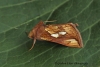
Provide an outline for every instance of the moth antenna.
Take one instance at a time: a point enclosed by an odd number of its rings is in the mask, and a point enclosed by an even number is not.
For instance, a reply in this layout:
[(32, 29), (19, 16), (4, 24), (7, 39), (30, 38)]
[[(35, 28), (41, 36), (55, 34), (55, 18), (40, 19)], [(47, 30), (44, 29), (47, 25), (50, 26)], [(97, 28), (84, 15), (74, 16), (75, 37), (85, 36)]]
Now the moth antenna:
[(32, 46), (29, 50), (29, 51), (33, 49), (34, 45), (36, 42), (36, 38), (34, 38), (34, 41)]
[(58, 20), (53, 20), (51, 21), (44, 21), (45, 23), (50, 22), (54, 22)]

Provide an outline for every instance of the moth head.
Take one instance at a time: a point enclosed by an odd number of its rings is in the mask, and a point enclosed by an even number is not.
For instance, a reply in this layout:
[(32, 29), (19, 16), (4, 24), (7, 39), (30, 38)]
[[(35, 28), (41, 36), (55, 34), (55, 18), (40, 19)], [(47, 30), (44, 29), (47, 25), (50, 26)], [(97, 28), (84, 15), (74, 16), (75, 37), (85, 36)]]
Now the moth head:
[(35, 30), (33, 28), (33, 30), (29, 32), (28, 37), (31, 39), (33, 39), (35, 35)]
[(37, 35), (39, 30), (40, 30), (41, 26), (45, 25), (44, 24), (41, 20), (29, 33), (28, 37), (32, 39), (36, 38)]
[(41, 21), (29, 32), (28, 36), (30, 39), (34, 39), (32, 47), (31, 46), (30, 50), (33, 48), (36, 41), (37, 38), (38, 40), (38, 37), (37, 37), (41, 28), (41, 25), (42, 27), (44, 23)]
[(33, 49), (35, 42), (36, 44), (36, 39), (35, 35), (36, 31), (34, 28), (31, 32), (30, 30), (28, 37), (31, 39), (34, 39), (33, 44), (31, 48), (28, 50), (32, 50), (32, 47)]

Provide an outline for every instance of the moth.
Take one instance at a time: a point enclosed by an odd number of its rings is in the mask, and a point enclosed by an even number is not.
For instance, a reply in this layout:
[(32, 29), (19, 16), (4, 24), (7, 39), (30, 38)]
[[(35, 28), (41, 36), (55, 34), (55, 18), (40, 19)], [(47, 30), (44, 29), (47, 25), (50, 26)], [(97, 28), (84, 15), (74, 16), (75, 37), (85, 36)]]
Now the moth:
[(28, 36), (29, 38), (34, 39), (33, 44), (30, 50), (33, 48), (36, 41), (37, 40), (44, 40), (57, 43), (62, 45), (70, 47), (74, 47), (81, 48), (83, 45), (81, 36), (79, 30), (77, 28), (78, 24), (69, 23), (61, 24), (49, 24), (47, 25), (43, 23), (45, 22), (41, 21), (29, 32)]

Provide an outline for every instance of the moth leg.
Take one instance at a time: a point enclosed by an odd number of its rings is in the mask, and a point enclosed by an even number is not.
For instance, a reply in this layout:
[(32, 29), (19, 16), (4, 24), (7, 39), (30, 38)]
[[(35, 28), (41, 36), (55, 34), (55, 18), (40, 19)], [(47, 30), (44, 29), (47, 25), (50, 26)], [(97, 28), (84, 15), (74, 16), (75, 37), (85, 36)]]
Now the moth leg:
[(34, 41), (32, 46), (29, 50), (29, 51), (33, 49), (31, 48), (33, 48), (35, 43), (36, 43), (36, 39), (34, 37)]

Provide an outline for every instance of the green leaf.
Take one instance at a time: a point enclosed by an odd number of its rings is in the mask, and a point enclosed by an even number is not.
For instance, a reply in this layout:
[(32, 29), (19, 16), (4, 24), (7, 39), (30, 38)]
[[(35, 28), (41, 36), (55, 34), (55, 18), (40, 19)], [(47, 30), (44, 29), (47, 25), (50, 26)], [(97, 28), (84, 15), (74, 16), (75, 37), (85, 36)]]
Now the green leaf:
[[(0, 0), (0, 67), (100, 67), (100, 0), (7, 0)], [(33, 41), (27, 37), (28, 36), (24, 33), (28, 31), (29, 32), (40, 20), (44, 20), (42, 21), (49, 20), (56, 20), (58, 21), (50, 24), (66, 23), (69, 22), (78, 23), (79, 25), (78, 29), (80, 30), (82, 37), (84, 45), (84, 47), (82, 48), (75, 48), (65, 47), (59, 44), (54, 43), (45, 41), (37, 41), (33, 49), (30, 52), (29, 49), (31, 48), (32, 44)]]

